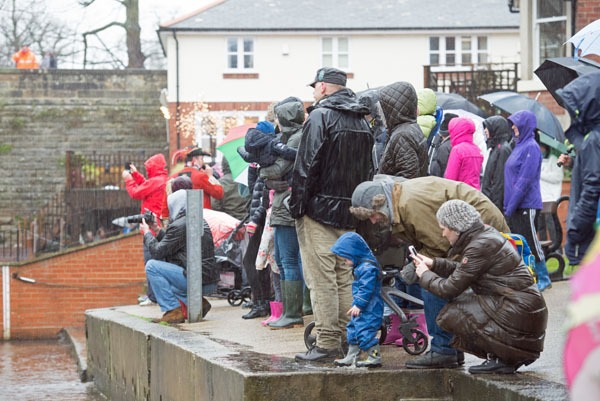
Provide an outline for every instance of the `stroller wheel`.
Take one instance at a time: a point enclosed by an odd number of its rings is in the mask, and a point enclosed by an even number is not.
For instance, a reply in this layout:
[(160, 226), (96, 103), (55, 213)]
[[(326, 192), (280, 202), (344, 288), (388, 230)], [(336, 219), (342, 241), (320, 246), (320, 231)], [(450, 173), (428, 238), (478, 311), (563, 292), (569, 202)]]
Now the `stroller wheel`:
[(240, 295), (240, 291), (238, 290), (231, 290), (227, 296), (227, 300), (230, 305), (233, 306), (237, 306), (241, 305), (243, 300), (242, 299)]
[(304, 333), (304, 339), (305, 345), (309, 350), (313, 348), (316, 344), (316, 334), (312, 334), (312, 332), (315, 326), (315, 322), (313, 321), (306, 326)]
[(243, 303), (244, 302), (250, 302), (251, 300), (251, 289), (250, 287), (246, 287), (241, 290), (240, 295), (239, 295)]
[(424, 352), (427, 348), (429, 344), (428, 336), (425, 333), (418, 329), (410, 329), (411, 338), (403, 337), (402, 342), (402, 346), (407, 353), (411, 355), (418, 355)]

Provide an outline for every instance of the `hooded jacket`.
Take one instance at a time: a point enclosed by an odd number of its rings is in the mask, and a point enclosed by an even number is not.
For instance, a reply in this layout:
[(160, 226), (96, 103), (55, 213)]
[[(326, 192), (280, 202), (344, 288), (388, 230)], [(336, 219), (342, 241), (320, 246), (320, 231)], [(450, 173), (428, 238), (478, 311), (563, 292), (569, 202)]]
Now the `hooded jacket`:
[(359, 344), (361, 349), (367, 349), (376, 344), (378, 340), (376, 334), (381, 327), (383, 315), (383, 300), (381, 294), (381, 273), (378, 262), (366, 242), (360, 235), (353, 232), (349, 232), (342, 234), (331, 249), (332, 253), (340, 257), (351, 260), (353, 264), (353, 275), (352, 294), (353, 300), (352, 305), (358, 307), (361, 311), (360, 315), (352, 318), (347, 327), (347, 336), (350, 344)]
[(419, 90), (417, 94), (418, 100), (418, 113), (417, 122), (426, 138), (428, 138), (437, 124), (436, 114), (437, 104), (437, 98), (434, 91), (426, 87), (425, 89)]
[(166, 167), (167, 166), (165, 158), (162, 154), (157, 154), (150, 157), (144, 164), (149, 179), (145, 179), (138, 171), (132, 173), (132, 180), (126, 180), (126, 188), (131, 198), (142, 201), (141, 206), (141, 212), (144, 213), (146, 208), (151, 211), (156, 215), (160, 216), (163, 203), (165, 196), (165, 188), (168, 177)]
[(413, 86), (407, 82), (397, 82), (380, 89), (380, 101), (386, 121), (389, 134), (389, 139), (383, 155), (379, 170), (381, 174), (391, 175), (412, 178), (426, 176), (428, 168), (427, 141), (417, 122), (417, 95)]
[(509, 117), (509, 121), (519, 129), (519, 137), (515, 139), (515, 147), (505, 164), (504, 179), (504, 212), (507, 217), (512, 216), (517, 209), (542, 209), (540, 186), (540, 179), (542, 154), (533, 134), (537, 124), (535, 115), (531, 111), (524, 110), (513, 114)]
[[(448, 255), (449, 259), (435, 258), (430, 270), (424, 272), (420, 279), (421, 286), (441, 298), (451, 300), (440, 312), (436, 320), (440, 327), (454, 335), (451, 346), (485, 359), (489, 352), (509, 364), (529, 364), (538, 359), (543, 349), (548, 312), (545, 302), (522, 259), (513, 246), (494, 228), (475, 223), (471, 228), (461, 234)], [(469, 287), (473, 293), (464, 293)]]
[(567, 223), (567, 241), (565, 250), (571, 264), (579, 263), (594, 237), (594, 223), (600, 197), (600, 105), (598, 101), (600, 97), (600, 73), (594, 73), (585, 75), (573, 81), (562, 89), (557, 91), (572, 119), (572, 124), (565, 134), (570, 141), (575, 144), (577, 154), (572, 172), (570, 198)]
[[(186, 207), (187, 195), (185, 190), (181, 190), (169, 195), (168, 202), (170, 214), (176, 216), (168, 225), (166, 230), (160, 230), (156, 237), (149, 232), (144, 235), (144, 243), (148, 249), (152, 259), (163, 261), (182, 267), (186, 276), (187, 264), (187, 238), (186, 215)], [(201, 239), (202, 265), (202, 285), (214, 284), (218, 282), (220, 277), (219, 270), (214, 257), (214, 246), (212, 234), (208, 223), (204, 219), (203, 232)]]
[(364, 117), (369, 113), (368, 108), (359, 104), (353, 92), (349, 88), (344, 88), (320, 100), (311, 112), (304, 126), (292, 177), (292, 191), (290, 199), (290, 209), (292, 217), (299, 218), (305, 215), (321, 223), (338, 228), (350, 229), (355, 227), (356, 221), (349, 211), (352, 192), (359, 183), (370, 179), (373, 175), (373, 168), (371, 151), (375, 140)]
[(512, 131), (509, 123), (503, 116), (492, 116), (483, 121), (484, 128), (487, 128), (489, 133), (489, 139), (487, 139), (487, 145), (490, 150), (485, 170), (481, 184), (481, 191), (501, 210), (503, 210), (504, 200), (504, 172), (505, 164), (512, 151), (510, 143), (512, 136)]
[(473, 135), (475, 131), (475, 125), (471, 119), (459, 117), (452, 119), (449, 123), (449, 134), (452, 147), (449, 156), (444, 176), (445, 178), (466, 183), (479, 190), (480, 188), (480, 176), (482, 168), (483, 156), (478, 146), (473, 143)]
[[(287, 180), (294, 166), (294, 160), (287, 160), (283, 157), (279, 157), (272, 166), (261, 168), (259, 175), (264, 179), (268, 188), (272, 182), (277, 182), (282, 185), (276, 189), (272, 200), (271, 209), (270, 226), (294, 226), (295, 222), (286, 206), (285, 201), (291, 194)], [(303, 103), (299, 99), (280, 104), (275, 107), (275, 112), (282, 133), (281, 138), (281, 142), (285, 144), (291, 149), (298, 149), (302, 135), (302, 128), (305, 118), (305, 112)]]
[[(406, 243), (414, 245), (418, 252), (430, 257), (441, 257), (446, 255), (450, 247), (449, 242), (442, 236), (436, 216), (436, 212), (444, 202), (453, 199), (460, 199), (472, 205), (480, 214), (483, 222), (503, 232), (510, 232), (501, 211), (486, 197), (479, 191), (464, 183), (431, 176), (401, 181), (390, 179), (380, 179), (363, 184), (356, 189), (352, 197), (352, 213), (361, 219), (366, 219), (375, 211), (388, 210), (391, 215), (391, 235)], [(371, 225), (374, 229), (381, 230), (378, 226)]]

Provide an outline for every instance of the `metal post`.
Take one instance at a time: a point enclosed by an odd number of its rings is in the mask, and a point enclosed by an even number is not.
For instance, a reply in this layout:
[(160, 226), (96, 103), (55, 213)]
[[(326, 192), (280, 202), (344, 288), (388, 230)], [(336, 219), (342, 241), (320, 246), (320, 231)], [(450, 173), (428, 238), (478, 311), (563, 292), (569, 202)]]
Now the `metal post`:
[(186, 224), (187, 248), (187, 277), (188, 321), (192, 323), (200, 321), (202, 314), (202, 267), (201, 238), (203, 234), (203, 190), (187, 190)]

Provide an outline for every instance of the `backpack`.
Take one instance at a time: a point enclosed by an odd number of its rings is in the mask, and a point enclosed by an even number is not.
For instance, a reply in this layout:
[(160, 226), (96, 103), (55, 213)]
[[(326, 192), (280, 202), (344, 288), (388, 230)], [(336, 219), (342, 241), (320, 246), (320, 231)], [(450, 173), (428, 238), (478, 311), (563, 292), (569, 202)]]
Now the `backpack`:
[(534, 279), (534, 282), (537, 282), (537, 278), (535, 272), (535, 258), (531, 251), (529, 246), (526, 240), (522, 235), (513, 233), (508, 233), (500, 232), (513, 246), (521, 257)]

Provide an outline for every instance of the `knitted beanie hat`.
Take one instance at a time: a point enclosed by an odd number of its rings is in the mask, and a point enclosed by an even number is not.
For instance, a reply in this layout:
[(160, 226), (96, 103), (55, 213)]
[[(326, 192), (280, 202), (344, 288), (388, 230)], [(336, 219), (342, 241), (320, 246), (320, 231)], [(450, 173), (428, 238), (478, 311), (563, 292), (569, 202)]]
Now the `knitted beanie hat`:
[(371, 217), (376, 212), (382, 213), (389, 220), (392, 218), (390, 210), (382, 184), (380, 181), (367, 181), (358, 185), (355, 189), (352, 196), (352, 207), (350, 207), (350, 211), (358, 220), (365, 220)]
[(465, 232), (477, 222), (481, 223), (481, 219), (480, 215), (474, 207), (467, 203), (461, 200), (448, 200), (439, 209), (436, 214), (437, 219), (440, 224), (456, 232), (461, 233)]

